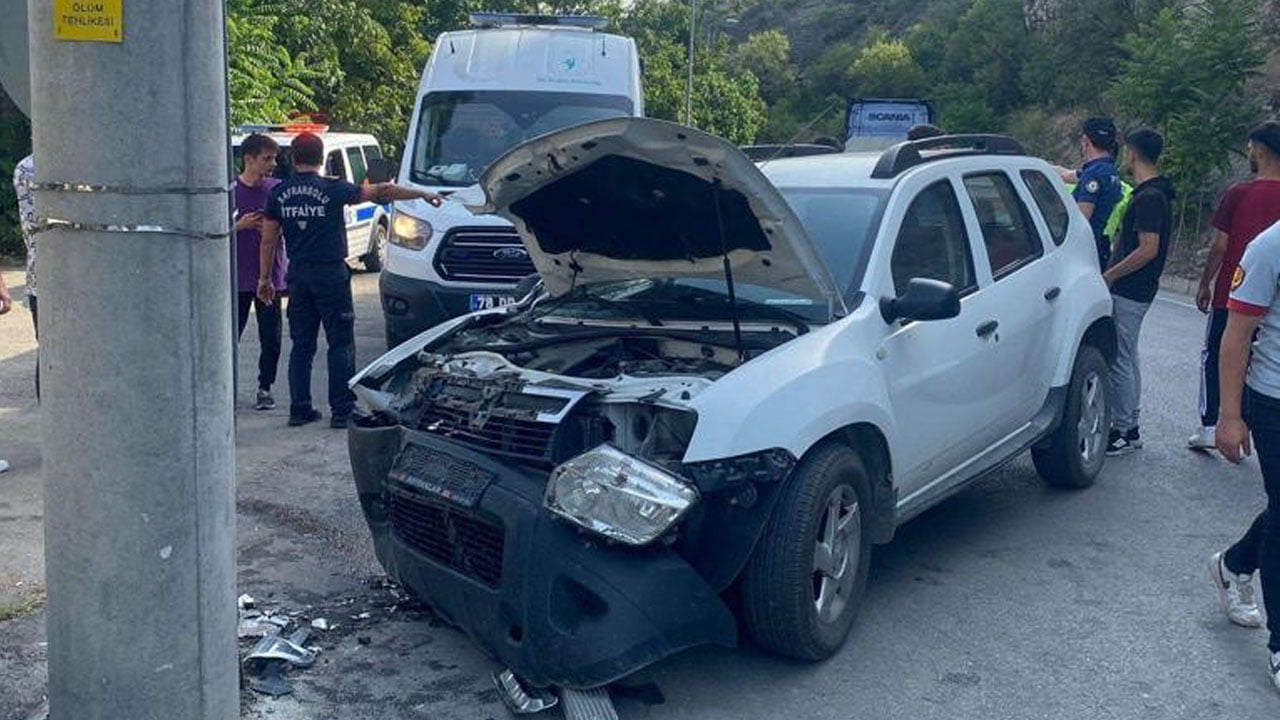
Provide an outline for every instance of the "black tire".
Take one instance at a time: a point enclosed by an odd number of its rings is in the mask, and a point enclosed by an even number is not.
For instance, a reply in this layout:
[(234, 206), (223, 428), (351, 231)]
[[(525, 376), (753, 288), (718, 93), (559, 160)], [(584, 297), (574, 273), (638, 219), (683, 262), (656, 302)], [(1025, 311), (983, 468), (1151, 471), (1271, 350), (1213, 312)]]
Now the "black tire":
[[(1105, 451), (1110, 425), (1110, 390), (1108, 378), (1108, 367), (1101, 352), (1091, 345), (1082, 345), (1077, 356), (1062, 417), (1047, 446), (1032, 449), (1032, 458), (1038, 474), (1051, 486), (1067, 488), (1086, 488), (1094, 483), (1105, 462)], [(1100, 406), (1090, 406), (1091, 391)]]
[(379, 272), (382, 268), (382, 254), (384, 253), (387, 240), (387, 226), (380, 224), (375, 227), (372, 246), (366, 254), (361, 259), (364, 269), (369, 272)]
[[(858, 454), (843, 444), (826, 443), (815, 448), (802, 461), (783, 493), (744, 571), (741, 584), (742, 619), (747, 632), (760, 647), (785, 656), (812, 661), (828, 658), (841, 648), (858, 613), (866, 590), (871, 548), (871, 486), (866, 468)], [(836, 511), (851, 520), (842, 539), (828, 545), (836, 547), (831, 565), (845, 568), (839, 578), (818, 572), (819, 533), (827, 534), (829, 506), (835, 497), (842, 506)], [(819, 613), (820, 583), (831, 583), (826, 586), (832, 592), (825, 613)], [(857, 501), (855, 508), (847, 505), (849, 500)], [(847, 565), (856, 560), (856, 569)]]

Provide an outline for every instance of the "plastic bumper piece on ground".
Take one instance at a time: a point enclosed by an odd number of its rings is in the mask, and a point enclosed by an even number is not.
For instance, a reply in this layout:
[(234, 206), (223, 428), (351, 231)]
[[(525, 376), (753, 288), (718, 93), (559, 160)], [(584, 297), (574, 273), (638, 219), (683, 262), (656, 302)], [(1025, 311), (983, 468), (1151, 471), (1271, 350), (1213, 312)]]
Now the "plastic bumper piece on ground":
[[(473, 638), (485, 650), (530, 685), (587, 689), (604, 685), (684, 649), (705, 644), (736, 645), (735, 619), (720, 598), (685, 560), (668, 548), (633, 548), (607, 545), (552, 517), (541, 505), (545, 481), (428, 435), (398, 428), (352, 428), (349, 435), (350, 453), (360, 501), (374, 541), (377, 558), (392, 577)], [(427, 528), (406, 511), (388, 475), (403, 443), (416, 443), (493, 477), (473, 510), (423, 497)], [(484, 544), (493, 555), (493, 536), (486, 541), (477, 526), (498, 528), (500, 563), (478, 560), (462, 543)]]
[(382, 271), (379, 280), (379, 292), (386, 325), (385, 330), (389, 350), (422, 332), (448, 320), (471, 311), (470, 300), (473, 290), (448, 288), (426, 280), (405, 277)]

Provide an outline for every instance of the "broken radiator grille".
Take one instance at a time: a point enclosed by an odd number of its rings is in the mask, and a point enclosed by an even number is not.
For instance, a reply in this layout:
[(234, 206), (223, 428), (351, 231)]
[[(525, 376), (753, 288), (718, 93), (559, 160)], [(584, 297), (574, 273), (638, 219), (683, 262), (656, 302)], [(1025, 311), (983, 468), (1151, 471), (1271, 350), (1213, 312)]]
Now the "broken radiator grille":
[(421, 553), (459, 573), (492, 587), (497, 587), (501, 580), (503, 567), (504, 533), (502, 526), (486, 519), (458, 512), (432, 501), (416, 489), (392, 481), (387, 484), (388, 507), (393, 530), (400, 539)]
[(471, 422), (471, 413), (463, 409), (432, 405), (425, 409), (419, 421), (419, 429), (478, 450), (549, 468), (552, 462), (551, 454), (552, 440), (557, 426), (553, 424), (492, 414), (479, 428)]

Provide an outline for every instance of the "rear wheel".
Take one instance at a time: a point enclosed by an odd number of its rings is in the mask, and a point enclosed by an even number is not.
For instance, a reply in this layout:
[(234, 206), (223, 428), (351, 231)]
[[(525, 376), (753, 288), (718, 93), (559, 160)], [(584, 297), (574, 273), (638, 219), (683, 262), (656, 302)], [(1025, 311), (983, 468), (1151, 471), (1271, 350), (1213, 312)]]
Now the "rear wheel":
[(1092, 345), (1082, 345), (1077, 357), (1062, 418), (1047, 447), (1033, 449), (1032, 456), (1037, 471), (1046, 482), (1053, 486), (1073, 488), (1084, 488), (1093, 484), (1104, 463), (1107, 438), (1110, 422), (1109, 385), (1107, 365), (1100, 351)]
[(863, 460), (847, 446), (834, 443), (819, 446), (806, 457), (785, 489), (747, 566), (741, 582), (743, 623), (756, 644), (775, 653), (806, 660), (822, 660), (834, 654), (843, 644), (857, 614), (866, 589), (871, 547), (869, 478)]
[(388, 231), (386, 225), (378, 223), (375, 227), (372, 243), (368, 251), (361, 259), (365, 270), (369, 272), (377, 272), (381, 270), (385, 256)]

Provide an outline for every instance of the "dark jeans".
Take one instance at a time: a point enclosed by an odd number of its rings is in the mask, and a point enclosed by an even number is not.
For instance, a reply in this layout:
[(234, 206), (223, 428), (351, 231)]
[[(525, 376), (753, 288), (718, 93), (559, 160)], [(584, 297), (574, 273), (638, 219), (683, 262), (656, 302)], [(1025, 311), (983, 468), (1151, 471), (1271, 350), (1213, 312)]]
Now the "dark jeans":
[(255, 293), (238, 292), (238, 339), (242, 335), (252, 308), (256, 315), (260, 345), (258, 387), (263, 390), (269, 390), (276, 380), (282, 342), (282, 322), (279, 302), (268, 305), (257, 299)]
[(1208, 427), (1216, 425), (1219, 412), (1219, 355), (1222, 337), (1227, 323), (1228, 311), (1224, 309), (1213, 309), (1207, 318), (1206, 335), (1202, 352), (1200, 398), (1199, 403), (1202, 425)]
[(1267, 498), (1267, 507), (1258, 515), (1245, 535), (1227, 551), (1224, 557), (1224, 564), (1230, 572), (1238, 574), (1251, 574), (1255, 571), (1259, 572), (1270, 635), (1269, 647), (1272, 652), (1280, 652), (1280, 399), (1267, 396), (1246, 388), (1245, 413), (1263, 477)]
[(39, 348), (38, 350), (39, 333), (38, 312), (38, 302), (36, 296), (32, 295), (28, 297), (30, 312), (32, 317), (34, 330), (37, 342), (35, 380), (35, 384), (38, 403), (40, 398)]
[(289, 301), (287, 310), (292, 348), (289, 360), (289, 378), (292, 415), (298, 415), (312, 407), (311, 388), (312, 363), (317, 350), (319, 328), (323, 326), (327, 343), (329, 405), (334, 416), (348, 415), (354, 405), (354, 395), (346, 385), (355, 372), (354, 335), (354, 311), (350, 283), (350, 272), (344, 263), (306, 264), (294, 262), (289, 269), (288, 282)]

